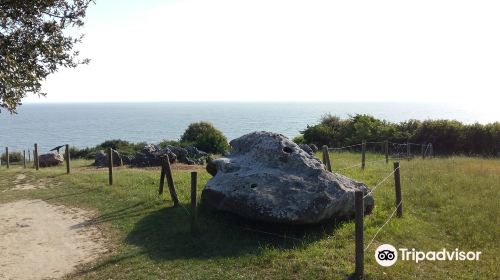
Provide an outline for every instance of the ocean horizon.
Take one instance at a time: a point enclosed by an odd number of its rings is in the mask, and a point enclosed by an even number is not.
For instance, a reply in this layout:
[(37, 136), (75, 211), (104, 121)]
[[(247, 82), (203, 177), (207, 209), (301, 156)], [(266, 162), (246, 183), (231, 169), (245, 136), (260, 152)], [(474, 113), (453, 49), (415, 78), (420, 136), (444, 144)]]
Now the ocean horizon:
[(398, 122), (414, 119), (422, 120), (431, 119), (453, 119), (466, 123), (486, 123), (500, 121), (498, 116), (485, 114), (479, 110), (474, 111), (461, 106), (439, 103), (390, 103), (386, 102), (376, 103), (324, 102), (243, 102), (134, 102), (110, 103), (26, 103), (18, 108), (18, 114), (12, 115), (3, 109), (0, 115), (0, 124), (4, 131), (0, 135), (0, 146), (8, 146), (11, 151), (32, 150), (34, 142), (38, 144), (42, 153), (54, 147), (66, 143), (79, 148), (94, 146), (106, 140), (119, 139), (136, 142), (158, 143), (163, 140), (178, 140), (190, 123), (201, 121), (208, 121), (223, 132), (229, 140), (233, 139), (250, 132), (262, 130), (281, 133), (290, 138), (296, 136), (309, 125), (317, 124), (323, 115), (330, 114), (345, 118), (355, 114), (368, 114), (378, 118), (393, 122)]

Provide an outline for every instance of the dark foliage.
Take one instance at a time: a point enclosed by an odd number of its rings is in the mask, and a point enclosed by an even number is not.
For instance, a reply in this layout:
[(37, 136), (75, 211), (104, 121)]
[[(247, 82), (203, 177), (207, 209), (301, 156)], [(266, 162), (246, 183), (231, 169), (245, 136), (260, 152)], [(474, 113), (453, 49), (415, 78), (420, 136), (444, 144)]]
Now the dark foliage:
[(0, 107), (5, 108), (12, 113), (16, 112), (17, 106), (21, 105), (21, 100), (29, 93), (43, 96), (47, 93), (41, 92), (41, 81), (61, 67), (73, 68), (82, 63), (87, 63), (88, 59), (78, 60), (78, 51), (73, 50), (74, 46), (81, 41), (82, 35), (74, 37), (69, 35), (68, 29), (75, 29), (83, 25), (83, 20), (87, 8), (92, 0), (0, 0)]
[(134, 155), (138, 151), (143, 148), (146, 144), (145, 142), (137, 143), (131, 143), (127, 141), (118, 139), (116, 140), (108, 140), (94, 147), (89, 147), (81, 149), (74, 147), (70, 147), (70, 156), (75, 159), (78, 158), (90, 159), (94, 159), (97, 151), (102, 150), (106, 151), (109, 148), (116, 150), (122, 154), (127, 155)]
[[(19, 152), (9, 152), (9, 162), (12, 163), (17, 162), (21, 162), (23, 159), (23, 155)], [(4, 152), (1, 156), (1, 158), (2, 162), (6, 162), (7, 158), (5, 153)]]
[(432, 143), (436, 154), (450, 155), (457, 154), (496, 156), (500, 155), (500, 121), (486, 125), (478, 124), (464, 124), (454, 120), (429, 120), (423, 121), (413, 120), (397, 123), (392, 123), (380, 120), (368, 115), (356, 115), (343, 120), (335, 116), (325, 115), (317, 125), (309, 126), (302, 132), (304, 143), (312, 143), (318, 146), (327, 145), (331, 147), (336, 147), (357, 144), (363, 140), (370, 141), (382, 141), (387, 140), (400, 143), (410, 142), (423, 144)]

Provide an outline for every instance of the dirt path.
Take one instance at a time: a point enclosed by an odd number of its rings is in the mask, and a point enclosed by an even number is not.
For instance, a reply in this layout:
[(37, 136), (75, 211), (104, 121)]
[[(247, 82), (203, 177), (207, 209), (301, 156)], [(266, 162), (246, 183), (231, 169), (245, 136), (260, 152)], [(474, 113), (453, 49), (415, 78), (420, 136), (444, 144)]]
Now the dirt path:
[(45, 179), (36, 179), (32, 177), (28, 177), (26, 174), (22, 174), (22, 173), (17, 175), (13, 181), (12, 180), (11, 188), (3, 191), (4, 192), (11, 190), (28, 190), (43, 189), (50, 185), (52, 187), (57, 186), (60, 184), (49, 179), (43, 178)]
[(100, 254), (106, 252), (101, 235), (97, 229), (86, 225), (91, 213), (84, 210), (51, 205), (41, 200), (22, 200), (0, 205), (0, 279), (36, 279), (57, 278), (72, 272), (78, 265), (89, 262), (98, 258)]

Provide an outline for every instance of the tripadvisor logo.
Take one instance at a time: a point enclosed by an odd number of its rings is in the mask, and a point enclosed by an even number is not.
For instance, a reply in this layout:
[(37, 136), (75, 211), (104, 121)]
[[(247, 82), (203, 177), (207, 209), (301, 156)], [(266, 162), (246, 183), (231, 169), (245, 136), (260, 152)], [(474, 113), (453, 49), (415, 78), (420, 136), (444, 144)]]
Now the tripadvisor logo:
[(457, 248), (454, 250), (450, 251), (444, 248), (438, 251), (418, 251), (414, 248), (410, 249), (404, 248), (399, 248), (399, 251), (393, 246), (389, 244), (382, 244), (375, 251), (375, 258), (378, 264), (386, 267), (394, 265), (399, 258), (402, 261), (413, 261), (416, 263), (423, 261), (478, 261), (482, 252), (471, 251), (467, 252), (461, 251)]

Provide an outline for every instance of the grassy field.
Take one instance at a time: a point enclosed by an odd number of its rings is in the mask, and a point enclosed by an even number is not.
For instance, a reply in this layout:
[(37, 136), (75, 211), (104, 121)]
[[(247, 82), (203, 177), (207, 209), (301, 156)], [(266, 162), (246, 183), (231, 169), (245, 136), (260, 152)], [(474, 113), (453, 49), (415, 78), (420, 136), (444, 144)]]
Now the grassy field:
[[(190, 234), (190, 219), (184, 207), (173, 208), (167, 192), (163, 197), (158, 196), (159, 169), (142, 170), (127, 168), (115, 168), (115, 185), (108, 187), (106, 169), (97, 170), (89, 167), (90, 161), (73, 161), (73, 173), (66, 176), (64, 167), (42, 169), (38, 172), (13, 164), (9, 170), (2, 166), (0, 172), (0, 203), (24, 199), (42, 199), (50, 203), (95, 210), (96, 216), (92, 222), (100, 227), (106, 236), (110, 251), (97, 262), (83, 267), (68, 278), (85, 279), (325, 279), (348, 279), (354, 270), (354, 225), (353, 221), (333, 222), (303, 228), (264, 225), (240, 219), (231, 215), (213, 211), (200, 206), (199, 213), (200, 233), (194, 236)], [(365, 279), (499, 279), (500, 187), (500, 160), (459, 157), (446, 158), (401, 160), (401, 172), (404, 207), (404, 217), (392, 219), (383, 229), (365, 255)], [(449, 250), (482, 251), (480, 261), (426, 261), (419, 263), (398, 261), (394, 266), (385, 268), (378, 265), (373, 256), (375, 248), (384, 243), (426, 251), (445, 248)], [(373, 213), (365, 218), (365, 245), (394, 210), (393, 178), (389, 179), (375, 190), (375, 208)], [(373, 186), (392, 171), (392, 162), (386, 166), (382, 156), (369, 153), (367, 168), (363, 171), (358, 168), (345, 169), (339, 172)], [(188, 209), (190, 168), (174, 166), (174, 178), (181, 203)], [(33, 190), (11, 190), (13, 179), (22, 172), (30, 179), (44, 179), (50, 188)], [(359, 154), (334, 152), (330, 155), (334, 171), (359, 163)], [(203, 185), (211, 176), (199, 168), (199, 195)]]

